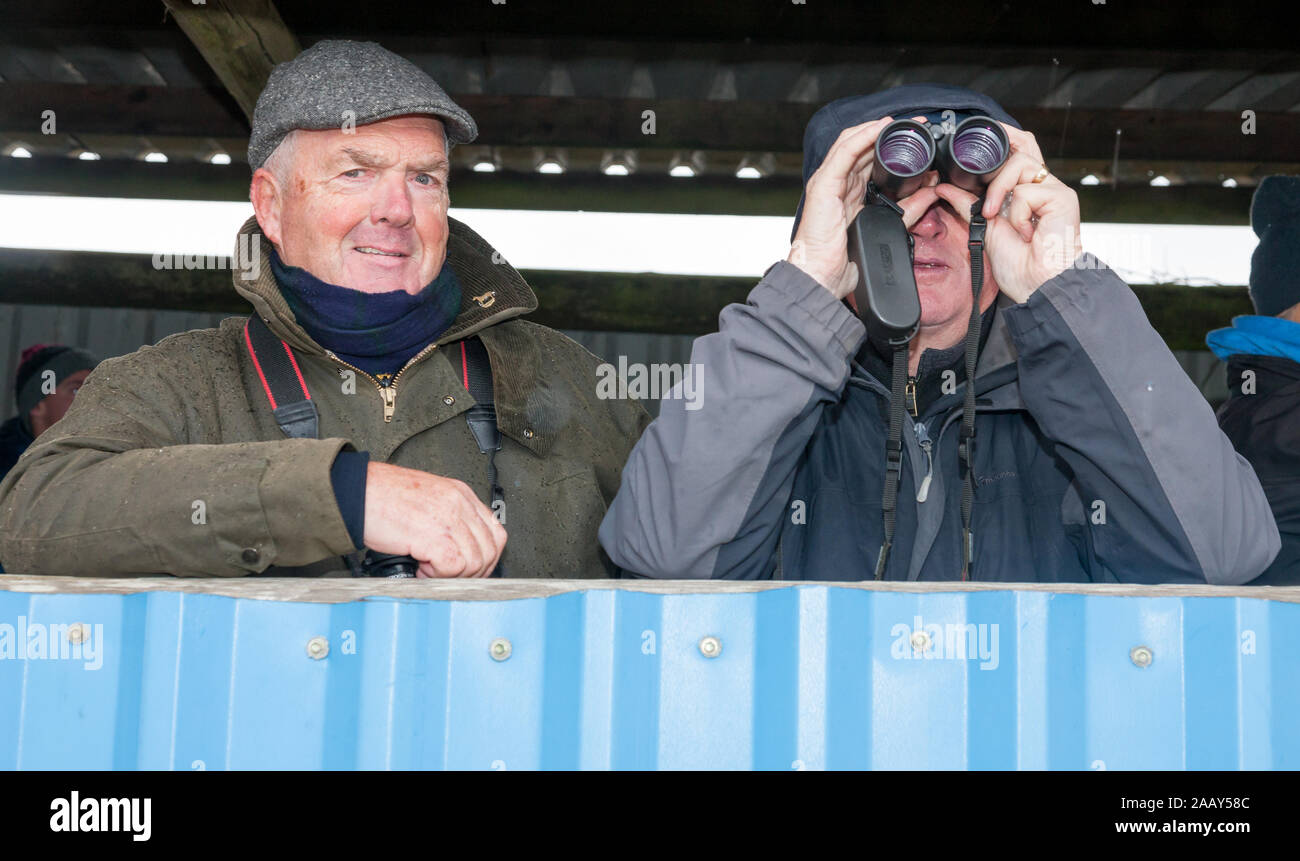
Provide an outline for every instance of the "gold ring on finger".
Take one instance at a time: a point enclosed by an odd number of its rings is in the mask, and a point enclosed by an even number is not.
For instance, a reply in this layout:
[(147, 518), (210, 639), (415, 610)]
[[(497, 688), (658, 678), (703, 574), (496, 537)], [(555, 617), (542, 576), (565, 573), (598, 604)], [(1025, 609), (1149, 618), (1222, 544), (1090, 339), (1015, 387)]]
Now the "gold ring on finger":
[(1037, 183), (1041, 183), (1051, 174), (1044, 163), (1030, 182), (1037, 184)]

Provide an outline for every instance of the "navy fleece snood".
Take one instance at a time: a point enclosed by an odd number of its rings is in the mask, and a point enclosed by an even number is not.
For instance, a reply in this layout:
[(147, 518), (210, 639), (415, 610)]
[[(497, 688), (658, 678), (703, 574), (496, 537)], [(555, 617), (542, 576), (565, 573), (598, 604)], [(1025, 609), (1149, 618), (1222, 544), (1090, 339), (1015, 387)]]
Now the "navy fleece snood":
[(412, 295), (400, 290), (378, 293), (367, 293), (322, 281), (303, 269), (284, 264), (273, 249), (270, 258), (272, 270), (282, 294), (298, 322), (311, 338), (346, 362), (372, 375), (381, 376), (394, 374), (410, 359), (444, 333), (459, 313), (463, 301), (460, 285), (451, 265), (445, 262), (438, 276), (419, 293)]

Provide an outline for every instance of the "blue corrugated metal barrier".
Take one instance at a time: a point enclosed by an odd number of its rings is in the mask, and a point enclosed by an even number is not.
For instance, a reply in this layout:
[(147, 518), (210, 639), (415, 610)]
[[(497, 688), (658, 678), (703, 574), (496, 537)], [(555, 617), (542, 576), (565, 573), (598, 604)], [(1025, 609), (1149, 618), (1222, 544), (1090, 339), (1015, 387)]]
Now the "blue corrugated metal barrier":
[(847, 769), (1259, 769), (1300, 767), (1300, 604), (1254, 596), (1297, 592), (1155, 588), (1119, 595), (1123, 587), (1086, 587), (1072, 593), (1037, 589), (870, 588), (861, 586), (714, 584), (485, 583), (466, 591), (371, 586), (337, 581), (180, 585), (181, 581), (98, 581), (67, 578), (0, 578), (0, 670), (0, 768), (11, 769)]

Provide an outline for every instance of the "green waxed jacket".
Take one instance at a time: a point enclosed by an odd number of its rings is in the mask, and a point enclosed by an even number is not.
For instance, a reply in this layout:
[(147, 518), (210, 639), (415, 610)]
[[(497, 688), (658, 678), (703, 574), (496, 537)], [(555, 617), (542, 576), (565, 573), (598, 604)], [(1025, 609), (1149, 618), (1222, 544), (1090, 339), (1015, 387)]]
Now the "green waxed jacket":
[(618, 489), (622, 465), (650, 417), (637, 401), (598, 399), (596, 390), (598, 359), (563, 334), (518, 318), (538, 307), (524, 279), (472, 230), (451, 219), (446, 258), (463, 285), (463, 310), (435, 347), (416, 356), (397, 378), (388, 421), (379, 385), (363, 374), (350, 375), (299, 327), (270, 273), (269, 244), (252, 218), (240, 230), (260, 246), (258, 278), (245, 281), (233, 270), (234, 285), (275, 333), (292, 347), (320, 416), (319, 439), (289, 439), (279, 430), (244, 342), (244, 317), (225, 319), (219, 328), (182, 333), (100, 365), (89, 377), (66, 416), (38, 438), (0, 485), (0, 560), (10, 574), (243, 576), (249, 574), (346, 576), (344, 555), (354, 550), (331, 486), (330, 468), (339, 450), (368, 451), (372, 459), (461, 479), (488, 504), (487, 460), (475, 443), (463, 414), (475, 403), (462, 383), (460, 350), (442, 348), (474, 333), (489, 353), (502, 447), (495, 458), (505, 495), (505, 525), (509, 538), (501, 561), (509, 577), (603, 577), (608, 573), (595, 536), (605, 510)]

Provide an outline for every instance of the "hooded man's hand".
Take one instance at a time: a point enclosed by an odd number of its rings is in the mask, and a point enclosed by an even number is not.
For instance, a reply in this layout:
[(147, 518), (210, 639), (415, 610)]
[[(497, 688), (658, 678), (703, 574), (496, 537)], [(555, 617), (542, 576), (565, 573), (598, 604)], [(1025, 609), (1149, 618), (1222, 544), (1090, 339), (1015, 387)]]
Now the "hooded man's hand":
[(806, 184), (802, 216), (787, 260), (822, 284), (839, 300), (848, 296), (857, 285), (858, 273), (848, 260), (847, 239), (849, 227), (864, 207), (868, 183), (874, 162), (874, 145), (879, 134), (894, 118), (888, 116), (844, 129), (831, 147), (822, 163)]
[[(1034, 136), (1030, 133), (1002, 124), (1012, 145), (1012, 154), (985, 191), (985, 201), (981, 211), (988, 222), (986, 234), (987, 253), (992, 274), (1002, 292), (1018, 303), (1023, 303), (1044, 283), (1067, 269), (1081, 253), (1079, 201), (1075, 191), (1049, 173), (1039, 182), (1033, 181), (1046, 166)], [(952, 205), (959, 215), (968, 222), (976, 196), (947, 183), (934, 186), (934, 192)]]

